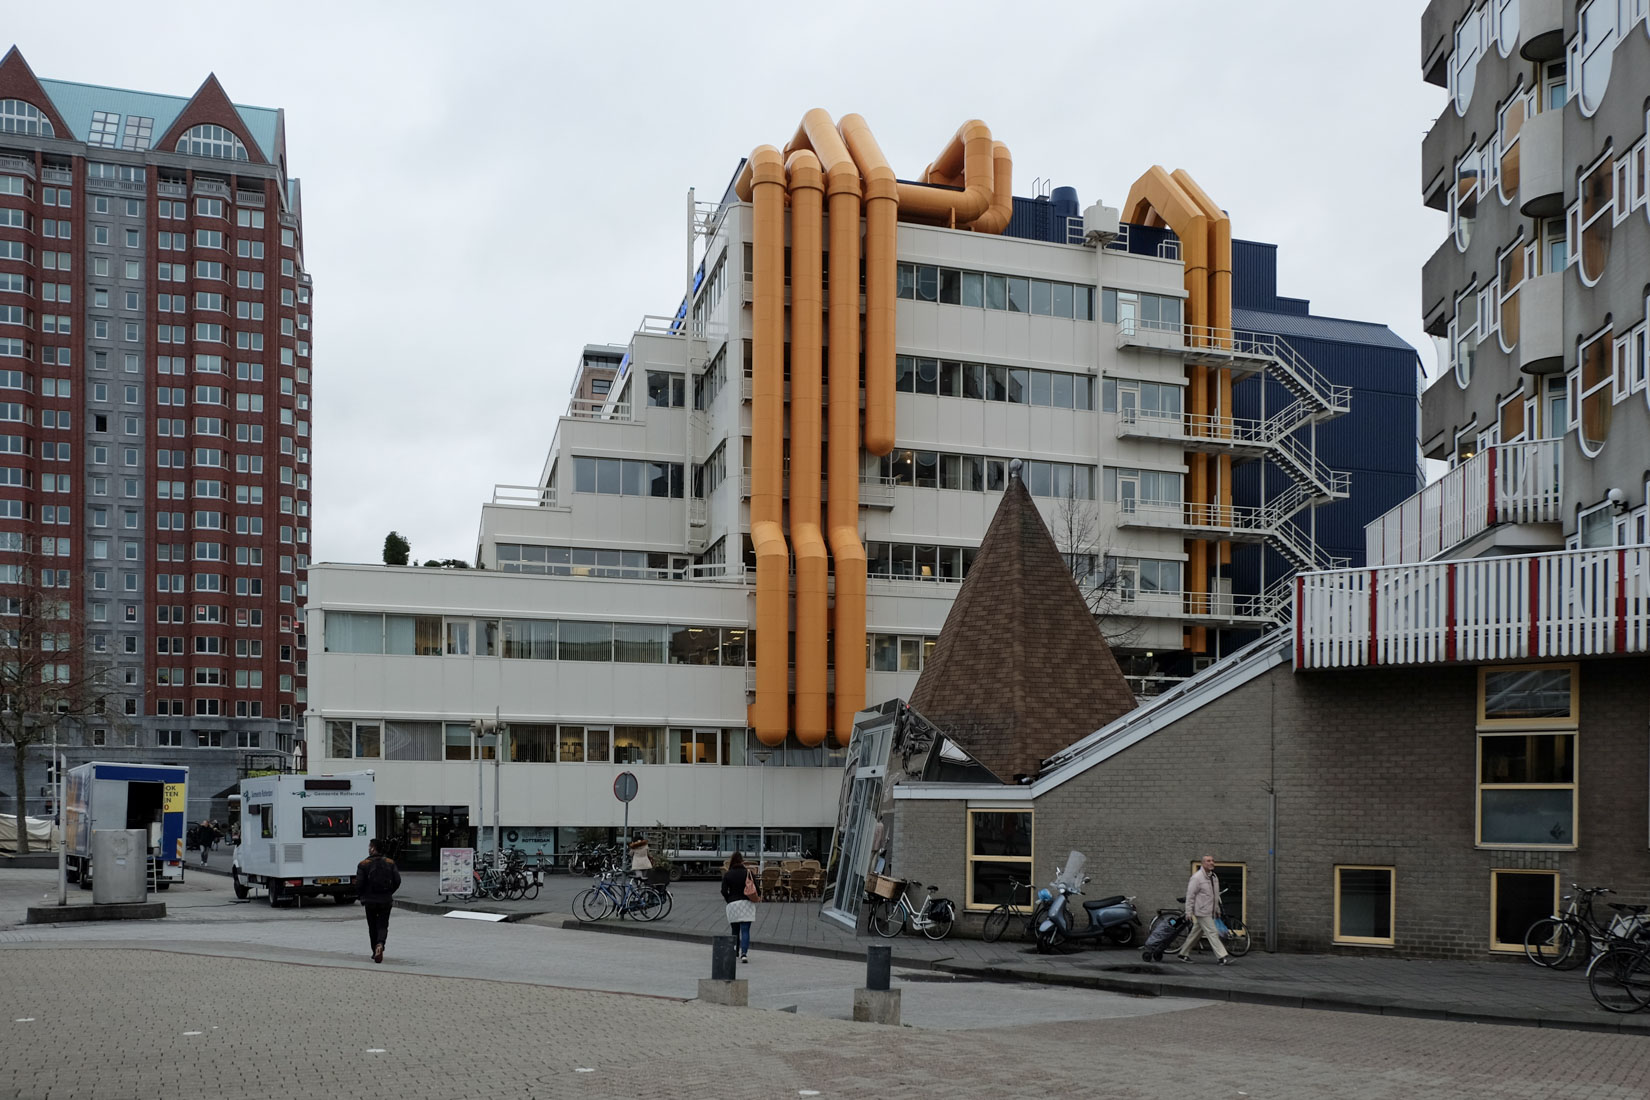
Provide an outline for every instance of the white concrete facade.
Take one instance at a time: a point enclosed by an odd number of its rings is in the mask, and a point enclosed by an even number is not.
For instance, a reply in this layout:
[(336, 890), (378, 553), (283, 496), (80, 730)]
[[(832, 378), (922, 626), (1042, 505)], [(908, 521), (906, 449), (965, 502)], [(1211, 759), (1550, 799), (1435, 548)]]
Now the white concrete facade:
[[(718, 764), (543, 761), (507, 752), (501, 776), (505, 826), (606, 827), (622, 819), (610, 780), (627, 767), (641, 779), (631, 823), (737, 828), (757, 825), (762, 780), (743, 735), (754, 670), (746, 665), (661, 662), (534, 659), (479, 652), (486, 623), (508, 636), (510, 620), (725, 630), (719, 658), (740, 658), (754, 617), (754, 569), (747, 571), (750, 422), (748, 367), (750, 206), (731, 201), (705, 220), (703, 277), (681, 320), (648, 317), (633, 338), (604, 406), (578, 400), (559, 421), (536, 486), (502, 486), (482, 509), (474, 571), (321, 564), (310, 570), (310, 767), (363, 766), (332, 734), (338, 723), (393, 724), (465, 723), (495, 714), (514, 727), (659, 728), (673, 762), (690, 731), (719, 731)], [(898, 355), (1045, 373), (1066, 404), (1018, 402), (910, 391), (896, 396), (896, 453), (979, 460), (1067, 465), (1088, 494), (1037, 496), (1036, 503), (1064, 551), (1123, 561), (1129, 580), (1095, 600), (1119, 652), (1178, 651), (1189, 622), (1178, 590), (1186, 556), (1183, 527), (1120, 522), (1121, 492), (1149, 504), (1140, 487), (1187, 473), (1182, 436), (1121, 435), (1119, 414), (1102, 408), (1105, 383), (1145, 383), (1175, 393), (1175, 424), (1187, 375), (1178, 312), (1158, 351), (1119, 341), (1119, 325), (1101, 319), (1104, 291), (1184, 299), (1181, 262), (1092, 245), (1062, 244), (904, 224), (899, 227), (899, 262), (1064, 284), (1089, 297), (1088, 318), (1055, 316), (911, 299), (897, 303)], [(862, 453), (861, 538), (868, 544), (910, 549), (910, 561), (879, 574), (874, 554), (867, 601), (867, 704), (911, 694), (926, 645), (938, 635), (961, 579), (945, 562), (977, 547), (1001, 497), (991, 486), (944, 488), (886, 475), (884, 461)], [(767, 825), (828, 830), (835, 823), (840, 777), (836, 752), (803, 749), (792, 740), (766, 768)], [(469, 758), (399, 760), (387, 737), (374, 750), (380, 805), (474, 805), (477, 767)], [(411, 619), (469, 622), (470, 652), (374, 652), (356, 633), (358, 613), (394, 615), (405, 646)], [(664, 379), (662, 404), (649, 401), (650, 374)]]

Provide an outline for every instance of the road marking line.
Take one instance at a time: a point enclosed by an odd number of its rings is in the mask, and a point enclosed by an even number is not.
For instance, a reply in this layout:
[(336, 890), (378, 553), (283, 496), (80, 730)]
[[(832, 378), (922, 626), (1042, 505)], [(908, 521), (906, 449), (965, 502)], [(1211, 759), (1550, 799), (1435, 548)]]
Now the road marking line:
[(384, 1048), (367, 1048), (365, 1052), (368, 1053), (384, 1053), (388, 1051)]
[(35, 1022), (36, 1018), (30, 1017), (24, 1018), (16, 1018), (13, 1022)]
[(593, 1073), (595, 1069), (591, 1068), (581, 1067), (576, 1067), (574, 1072), (579, 1073)]
[(181, 1034), (185, 1036), (198, 1036), (204, 1034), (200, 1031), (187, 1031)]

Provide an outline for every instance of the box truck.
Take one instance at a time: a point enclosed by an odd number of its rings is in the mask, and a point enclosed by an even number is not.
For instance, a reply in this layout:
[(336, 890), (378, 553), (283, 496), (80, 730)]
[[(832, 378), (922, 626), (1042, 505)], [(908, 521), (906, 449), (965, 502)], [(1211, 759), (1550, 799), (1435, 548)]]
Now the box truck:
[(357, 895), (355, 876), (358, 863), (367, 857), (375, 810), (373, 771), (328, 775), (272, 775), (242, 780), (238, 795), (231, 797), (232, 811), (240, 814), (240, 840), (230, 870), (236, 897), (246, 899), (254, 886), (264, 886), (271, 906), (327, 895), (339, 904), (352, 903)]
[(188, 770), (185, 766), (91, 762), (68, 769), (64, 799), (67, 879), (90, 890), (95, 873), (92, 856), (92, 831), (106, 829), (144, 829), (149, 837), (149, 890), (165, 890), (174, 882), (183, 882)]

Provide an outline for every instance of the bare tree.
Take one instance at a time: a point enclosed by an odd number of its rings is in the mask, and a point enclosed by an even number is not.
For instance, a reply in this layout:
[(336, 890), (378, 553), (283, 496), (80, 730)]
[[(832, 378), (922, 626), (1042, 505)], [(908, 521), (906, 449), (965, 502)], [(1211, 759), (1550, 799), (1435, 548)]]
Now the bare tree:
[(1078, 497), (1073, 489), (1059, 500), (1051, 526), (1055, 542), (1109, 645), (1115, 647), (1132, 645), (1143, 632), (1140, 616), (1130, 613), (1131, 592), (1122, 587), (1119, 574), (1106, 564), (1113, 558), (1112, 544), (1103, 537), (1104, 531), (1096, 503)]
[(106, 711), (118, 689), (107, 665), (90, 653), (81, 606), (66, 586), (71, 572), (51, 566), (51, 580), (62, 582), (63, 587), (45, 587), (48, 558), (30, 558), (10, 577), (0, 576), (0, 740), (11, 745), (18, 818), (18, 855), (29, 852), (29, 839), (25, 821), (25, 767), (30, 749), (56, 740), (62, 745), (89, 720), (125, 724)]

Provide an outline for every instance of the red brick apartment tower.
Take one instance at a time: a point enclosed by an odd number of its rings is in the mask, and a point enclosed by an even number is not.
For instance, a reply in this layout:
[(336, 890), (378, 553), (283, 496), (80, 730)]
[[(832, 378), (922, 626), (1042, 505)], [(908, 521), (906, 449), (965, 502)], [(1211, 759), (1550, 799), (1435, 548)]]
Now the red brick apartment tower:
[(233, 105), (213, 75), (189, 98), (38, 79), (15, 46), (0, 61), (0, 520), (0, 592), (47, 588), (74, 611), (77, 669), (105, 665), (115, 686), (107, 722), (87, 721), (80, 759), (165, 759), (192, 767), (191, 815), (207, 816), (209, 800), (249, 767), (275, 767), (291, 751), (305, 696), (304, 603), (311, 527), (311, 281), (304, 269), (300, 187), (287, 173), (282, 111)]

